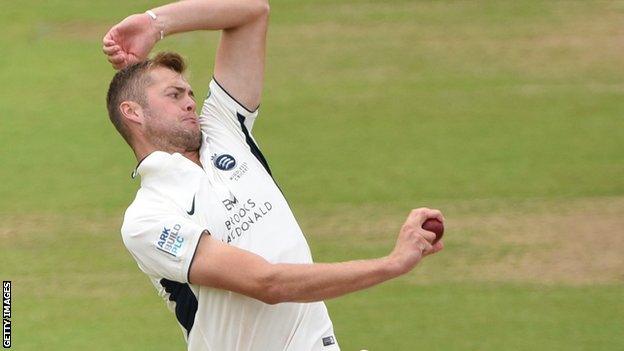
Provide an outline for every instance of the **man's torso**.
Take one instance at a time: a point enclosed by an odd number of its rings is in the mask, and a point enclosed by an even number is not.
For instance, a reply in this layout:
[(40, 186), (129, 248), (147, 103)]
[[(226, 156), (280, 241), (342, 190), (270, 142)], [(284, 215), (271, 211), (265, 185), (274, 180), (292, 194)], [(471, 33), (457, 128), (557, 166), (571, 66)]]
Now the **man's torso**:
[[(213, 81), (211, 85), (211, 95), (206, 101), (201, 115), (202, 139), (200, 154), (201, 168), (181, 155), (155, 152), (147, 157), (139, 167), (143, 182), (136, 199), (126, 213), (126, 222), (141, 215), (141, 206), (149, 207), (158, 202), (159, 211), (170, 211), (174, 217), (162, 226), (161, 238), (147, 244), (126, 244), (143, 271), (149, 275), (154, 285), (175, 312), (187, 338), (190, 350), (337, 350), (332, 326), (324, 303), (288, 303), (269, 305), (248, 297), (227, 291), (189, 284), (181, 274), (189, 267), (197, 240), (194, 233), (199, 228), (207, 229), (213, 237), (226, 243), (257, 254), (273, 263), (312, 263), (310, 251), (304, 236), (279, 188), (271, 176), (267, 165), (250, 133), (256, 114), (243, 109)], [(173, 270), (173, 276), (159, 273), (159, 257), (162, 253), (170, 262), (164, 271)], [(146, 239), (151, 234), (124, 235), (124, 242), (131, 241), (127, 237)], [(151, 250), (150, 245), (161, 252), (138, 252)]]

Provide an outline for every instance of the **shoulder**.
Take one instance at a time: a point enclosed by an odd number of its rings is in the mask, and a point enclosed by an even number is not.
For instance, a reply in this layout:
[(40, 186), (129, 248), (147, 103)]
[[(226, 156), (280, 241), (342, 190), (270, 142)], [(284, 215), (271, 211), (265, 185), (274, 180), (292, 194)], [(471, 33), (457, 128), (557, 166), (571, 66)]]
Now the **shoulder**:
[(199, 118), (202, 129), (210, 133), (211, 129), (225, 128), (233, 131), (242, 137), (242, 127), (250, 131), (258, 114), (258, 109), (253, 110), (249, 110), (239, 102), (214, 79), (210, 82), (208, 95), (203, 104)]
[(133, 202), (129, 205), (124, 214), (121, 233), (125, 243), (128, 239), (139, 234), (144, 227), (151, 222), (157, 220), (158, 217), (170, 210), (166, 205), (167, 202), (160, 196), (156, 193), (145, 188), (140, 188), (137, 193)]

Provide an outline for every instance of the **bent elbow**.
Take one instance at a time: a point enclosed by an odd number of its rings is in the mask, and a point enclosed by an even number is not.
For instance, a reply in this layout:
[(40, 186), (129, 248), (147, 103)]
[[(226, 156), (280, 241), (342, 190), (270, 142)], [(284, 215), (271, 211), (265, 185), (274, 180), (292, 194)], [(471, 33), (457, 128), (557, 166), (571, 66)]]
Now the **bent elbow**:
[(261, 283), (259, 284), (258, 293), (257, 299), (267, 304), (272, 305), (279, 304), (277, 303), (287, 302), (287, 299), (285, 291), (284, 286), (278, 282), (277, 272), (270, 270), (263, 275), (260, 279)]
[(264, 287), (261, 299), (261, 301), (267, 304), (271, 305), (275, 305), (280, 303), (287, 302), (286, 293), (285, 295), (283, 287), (274, 284), (272, 285), (268, 285)]
[(268, 1), (266, 0), (256, 0), (254, 7), (255, 13), (258, 17), (266, 17), (269, 15), (270, 11), (270, 6)]
[(278, 294), (267, 292), (265, 292), (260, 299), (263, 303), (270, 305), (275, 305), (284, 302)]

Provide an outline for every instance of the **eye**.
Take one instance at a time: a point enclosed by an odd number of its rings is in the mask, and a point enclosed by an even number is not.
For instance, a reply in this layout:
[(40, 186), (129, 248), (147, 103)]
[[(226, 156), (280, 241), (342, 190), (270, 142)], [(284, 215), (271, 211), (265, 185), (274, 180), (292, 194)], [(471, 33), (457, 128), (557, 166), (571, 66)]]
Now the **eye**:
[(177, 99), (179, 97), (179, 93), (177, 92), (175, 92), (168, 95), (172, 97), (175, 99)]

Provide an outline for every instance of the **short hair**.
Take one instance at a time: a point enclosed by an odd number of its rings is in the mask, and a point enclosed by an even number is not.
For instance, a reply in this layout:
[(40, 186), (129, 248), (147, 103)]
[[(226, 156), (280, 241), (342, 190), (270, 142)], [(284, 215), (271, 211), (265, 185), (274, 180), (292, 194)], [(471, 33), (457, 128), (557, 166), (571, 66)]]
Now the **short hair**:
[(150, 70), (159, 67), (165, 67), (183, 75), (187, 65), (181, 55), (173, 52), (160, 52), (154, 58), (145, 60), (131, 65), (120, 70), (116, 73), (110, 83), (107, 95), (107, 108), (110, 120), (127, 143), (132, 146), (130, 132), (123, 120), (123, 116), (120, 108), (120, 104), (125, 101), (135, 101), (144, 108), (147, 104), (147, 100), (145, 94), (145, 89), (150, 83), (148, 74)]

